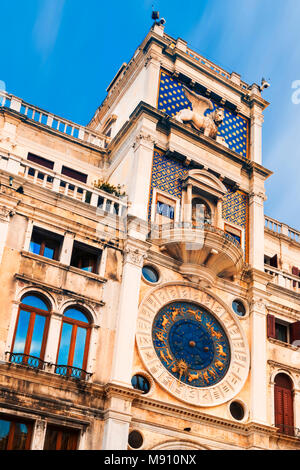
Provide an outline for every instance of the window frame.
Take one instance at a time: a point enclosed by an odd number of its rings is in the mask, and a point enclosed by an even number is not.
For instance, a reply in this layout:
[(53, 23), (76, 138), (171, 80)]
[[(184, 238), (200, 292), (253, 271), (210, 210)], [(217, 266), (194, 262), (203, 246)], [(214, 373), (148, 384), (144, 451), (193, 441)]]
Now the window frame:
[[(14, 417), (7, 415), (0, 415), (0, 421), (8, 421), (10, 424), (9, 428), (7, 445), (5, 450), (7, 451), (11, 450), (30, 450), (32, 440), (33, 430), (33, 424), (31, 421), (21, 418), (19, 421), (19, 417)], [(21, 424), (25, 424), (28, 428), (28, 431), (24, 449), (14, 449), (13, 446), (14, 439), (15, 435), (15, 428), (17, 423)]]
[[(53, 233), (45, 229), (41, 228), (37, 226), (33, 226), (30, 239), (29, 246), (29, 252), (35, 255), (41, 256), (47, 259), (50, 259), (55, 261), (59, 261), (60, 253), (61, 248), (63, 243), (63, 237), (60, 235), (53, 232)], [(44, 254), (45, 250), (47, 247), (47, 242), (49, 242), (49, 248), (54, 249), (53, 258), (46, 257)], [(31, 249), (31, 243), (36, 243), (40, 244), (40, 249), (39, 253), (34, 253)], [(40, 238), (40, 242), (35, 242), (34, 238), (38, 241)], [(51, 247), (51, 242), (53, 242), (54, 247)]]
[[(90, 341), (92, 328), (91, 322), (89, 321), (88, 316), (84, 311), (76, 306), (70, 306), (65, 309), (62, 319), (61, 324), (60, 334), (57, 352), (56, 359), (56, 365), (65, 366), (72, 368), (79, 369), (86, 372), (87, 365), (90, 345)], [(72, 329), (69, 349), (68, 353), (68, 357), (67, 364), (59, 364), (58, 361), (61, 343), (63, 329), (64, 323), (72, 324)], [(78, 327), (86, 329), (86, 336), (85, 340), (84, 353), (82, 363), (82, 367), (80, 368), (73, 366), (74, 355), (76, 344), (77, 331)], [(86, 316), (88, 320), (88, 323), (66, 317), (65, 313), (72, 308), (76, 309)], [(67, 371), (67, 376), (70, 375)], [(70, 363), (72, 358), (72, 364)]]
[[(50, 423), (47, 425), (44, 442), (43, 451), (45, 446), (46, 440), (47, 432), (49, 429), (56, 430), (58, 433), (56, 441), (56, 449), (54, 450), (77, 450), (79, 444), (80, 434), (80, 430), (71, 428), (64, 427)], [(61, 449), (62, 437), (63, 432), (68, 432), (72, 434), (71, 438), (72, 442), (74, 448), (68, 449)], [(76, 442), (74, 442), (75, 440), (76, 438)]]
[[(44, 360), (47, 341), (48, 337), (50, 321), (50, 308), (48, 302), (41, 296), (29, 292), (24, 296), (19, 305), (17, 317), (14, 332), (11, 348), (11, 354), (22, 354), (25, 356), (30, 356), (30, 352), (35, 321), (37, 314), (46, 317), (44, 328), (40, 355), (38, 359), (42, 361)], [(14, 353), (14, 348), (21, 310), (28, 312), (30, 315), (26, 337), (23, 353)], [(48, 306), (48, 310), (43, 310), (36, 307), (32, 307), (21, 302), (26, 297), (31, 295), (39, 298), (44, 301), (47, 306)]]

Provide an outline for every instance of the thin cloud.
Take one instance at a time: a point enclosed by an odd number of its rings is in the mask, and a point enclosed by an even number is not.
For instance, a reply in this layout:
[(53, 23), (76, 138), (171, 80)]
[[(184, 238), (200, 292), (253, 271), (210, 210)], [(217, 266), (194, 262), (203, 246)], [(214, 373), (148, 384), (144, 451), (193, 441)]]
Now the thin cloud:
[(42, 0), (41, 5), (33, 30), (33, 38), (36, 48), (41, 55), (44, 59), (50, 54), (52, 50), (55, 45), (62, 19), (64, 6), (66, 0)]

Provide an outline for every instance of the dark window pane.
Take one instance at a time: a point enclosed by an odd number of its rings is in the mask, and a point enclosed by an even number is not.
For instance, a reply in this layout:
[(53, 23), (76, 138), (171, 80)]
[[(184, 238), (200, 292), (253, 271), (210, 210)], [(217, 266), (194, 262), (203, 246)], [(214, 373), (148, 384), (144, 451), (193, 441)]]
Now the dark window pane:
[(245, 316), (246, 312), (246, 310), (244, 306), (241, 301), (235, 300), (234, 300), (232, 304), (232, 307), (235, 313), (240, 316)]
[(63, 166), (62, 169), (61, 174), (65, 175), (71, 178), (75, 179), (84, 183), (86, 183), (87, 179), (87, 175), (83, 173), (77, 171), (71, 168), (69, 168), (65, 166)]
[(286, 343), (287, 343), (287, 326), (283, 325), (279, 323), (275, 323), (276, 339), (277, 339)]
[(44, 445), (44, 450), (56, 450), (57, 439), (58, 435), (58, 430), (54, 428), (50, 428), (48, 425), (46, 432), (45, 440)]
[(30, 295), (28, 295), (23, 298), (21, 303), (25, 305), (31, 306), (42, 310), (48, 311), (48, 308), (45, 302), (40, 298), (36, 296)]
[(150, 386), (149, 381), (143, 376), (138, 374), (133, 376), (131, 381), (133, 388), (143, 391), (144, 393), (148, 393), (150, 389)]
[(31, 153), (28, 153), (27, 159), (42, 166), (43, 166), (52, 170), (54, 166), (54, 162), (51, 161), (47, 159), (36, 155)]
[(24, 450), (26, 446), (26, 443), (28, 435), (28, 427), (26, 424), (22, 423), (15, 423), (14, 435), (13, 444), (13, 450)]

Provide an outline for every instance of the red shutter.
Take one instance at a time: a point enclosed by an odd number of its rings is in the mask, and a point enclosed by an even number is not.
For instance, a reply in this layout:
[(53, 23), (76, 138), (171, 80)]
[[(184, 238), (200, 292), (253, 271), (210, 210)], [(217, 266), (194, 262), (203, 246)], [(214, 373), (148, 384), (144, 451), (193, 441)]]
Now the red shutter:
[(290, 343), (292, 344), (294, 341), (299, 340), (300, 342), (300, 321), (299, 321), (290, 325)]
[(272, 315), (268, 314), (267, 317), (267, 336), (271, 338), (276, 338), (275, 321), (275, 317)]
[[(292, 274), (296, 276), (299, 276), (299, 268), (298, 268), (294, 266), (293, 268), (292, 266)], [(296, 287), (297, 281), (293, 281), (293, 287)]]
[(275, 384), (275, 426), (278, 427), (280, 432), (283, 432), (284, 418), (283, 408), (283, 404), (282, 389), (278, 387)]

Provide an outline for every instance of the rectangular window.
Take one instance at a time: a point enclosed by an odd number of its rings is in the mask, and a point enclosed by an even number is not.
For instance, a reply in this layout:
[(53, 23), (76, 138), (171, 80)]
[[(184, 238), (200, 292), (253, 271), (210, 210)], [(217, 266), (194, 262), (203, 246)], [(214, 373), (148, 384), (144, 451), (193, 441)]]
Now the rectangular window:
[(265, 255), (264, 256), (264, 264), (268, 265), (272, 267), (278, 268), (278, 258), (277, 254), (272, 257)]
[(93, 273), (97, 273), (99, 265), (101, 258), (101, 250), (97, 249), (81, 243), (75, 241), (74, 243), (71, 261), (71, 266), (76, 267), (87, 272)]
[(71, 178), (79, 181), (85, 183), (87, 182), (87, 175), (76, 170), (63, 166), (62, 169), (61, 174), (62, 174)]
[(30, 446), (32, 430), (32, 424), (22, 420), (12, 420), (11, 418), (1, 417), (0, 420), (0, 450), (29, 450)]
[(161, 225), (173, 223), (175, 219), (176, 201), (162, 194), (157, 194), (156, 200), (155, 219), (155, 224)]
[(49, 259), (58, 260), (59, 256), (60, 248), (62, 244), (63, 237), (48, 231), (34, 227), (32, 234), (29, 252), (40, 255), (45, 257)]
[(288, 326), (282, 323), (277, 320), (275, 320), (275, 336), (278, 340), (283, 342), (288, 343)]
[(45, 167), (50, 169), (53, 170), (54, 164), (54, 162), (42, 157), (36, 155), (31, 153), (28, 153), (27, 159), (30, 161), (31, 161)]
[(226, 231), (224, 232), (230, 235), (241, 245), (242, 234), (241, 230), (237, 229), (236, 228), (229, 225), (225, 224), (224, 230)]
[(79, 433), (78, 431), (70, 430), (71, 429), (62, 428), (50, 425), (47, 426), (44, 446), (44, 450), (76, 450), (77, 448)]

